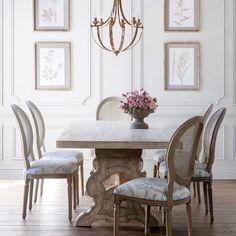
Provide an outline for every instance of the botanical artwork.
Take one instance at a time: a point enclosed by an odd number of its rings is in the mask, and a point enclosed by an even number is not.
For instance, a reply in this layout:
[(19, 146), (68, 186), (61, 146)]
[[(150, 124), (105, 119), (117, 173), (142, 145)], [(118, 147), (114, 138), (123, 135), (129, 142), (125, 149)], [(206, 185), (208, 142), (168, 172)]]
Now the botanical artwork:
[(198, 60), (199, 56), (198, 54), (199, 46), (197, 43), (193, 43), (183, 44), (178, 43), (174, 44), (167, 44), (165, 49), (166, 57), (166, 77), (167, 75), (166, 82), (166, 89), (196, 89), (198, 86)]
[(69, 23), (68, 16), (68, 0), (35, 0), (35, 18), (36, 16), (35, 23), (36, 23), (35, 28), (37, 30), (68, 30), (68, 21)]
[(69, 50), (70, 48), (69, 43), (54, 43), (56, 44), (50, 43), (37, 43), (36, 46), (36, 88), (39, 89), (68, 89), (69, 83)]
[(165, 29), (168, 30), (190, 30), (188, 31), (194, 30), (198, 30), (199, 26), (199, 0), (166, 0), (165, 7)]

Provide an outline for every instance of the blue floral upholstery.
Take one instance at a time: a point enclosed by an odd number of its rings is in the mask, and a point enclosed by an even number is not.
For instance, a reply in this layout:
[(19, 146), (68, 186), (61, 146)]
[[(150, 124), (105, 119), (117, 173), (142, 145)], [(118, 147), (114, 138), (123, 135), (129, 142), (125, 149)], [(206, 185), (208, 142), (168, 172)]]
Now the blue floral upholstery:
[(83, 162), (83, 153), (78, 151), (64, 150), (58, 150), (51, 152), (47, 152), (43, 154), (43, 157), (50, 158), (54, 158), (65, 159), (77, 162), (79, 164)]
[(166, 153), (167, 150), (165, 149), (160, 149), (158, 150), (154, 153), (153, 158), (154, 163), (159, 163), (159, 164), (164, 161), (165, 161)]
[(78, 171), (78, 164), (76, 160), (65, 159), (61, 158), (49, 157), (42, 157), (41, 159), (34, 161), (30, 162), (30, 166), (32, 166), (27, 170), (27, 174), (31, 175), (52, 174), (67, 174), (75, 172), (77, 169)]
[(193, 178), (203, 178), (208, 177), (206, 178), (210, 177), (210, 175), (207, 171), (206, 169), (206, 165), (202, 163), (200, 163), (196, 161), (195, 163), (193, 175)]
[[(203, 178), (210, 177), (210, 175), (207, 171), (206, 169), (206, 165), (202, 163), (200, 163), (196, 161), (195, 160), (195, 164), (193, 174), (193, 178)], [(161, 163), (159, 169), (159, 174), (161, 178), (166, 178), (167, 176), (167, 170), (166, 161), (165, 161)]]
[[(151, 178), (143, 177), (145, 178), (140, 178), (129, 181), (119, 186), (114, 190), (114, 194), (125, 196), (138, 198), (148, 200), (162, 201), (166, 201), (167, 199), (166, 193), (165, 193), (167, 185), (167, 181), (164, 179)], [(188, 188), (184, 186), (180, 186), (179, 184), (175, 183), (174, 182), (173, 195), (173, 200), (178, 200), (185, 199), (191, 196), (191, 194)]]

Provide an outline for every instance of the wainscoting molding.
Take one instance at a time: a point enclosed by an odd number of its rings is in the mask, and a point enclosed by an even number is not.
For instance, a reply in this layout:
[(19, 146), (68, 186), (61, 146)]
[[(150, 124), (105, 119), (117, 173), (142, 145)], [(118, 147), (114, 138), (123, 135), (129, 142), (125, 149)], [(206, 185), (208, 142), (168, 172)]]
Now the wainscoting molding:
[[(225, 130), (226, 128), (224, 124), (219, 130), (218, 136), (217, 136), (216, 153), (215, 160), (221, 160), (219, 161), (226, 160), (225, 147), (225, 139), (226, 141)], [(217, 148), (218, 146), (219, 148), (218, 150)]]
[(234, 125), (233, 128), (233, 146), (232, 144), (233, 148), (233, 160), (236, 160), (236, 125)]
[[(233, 12), (233, 21), (232, 25), (233, 29), (232, 28), (233, 34), (233, 106), (236, 106), (236, 42), (235, 44), (236, 40), (236, 4), (235, 0), (232, 0)], [(235, 156), (236, 158), (236, 155), (234, 155)]]
[(4, 52), (3, 54), (4, 44), (3, 46), (4, 42), (3, 36), (4, 26), (3, 28), (4, 24), (4, 20), (3, 16), (4, 12), (3, 7), (4, 9), (3, 0), (0, 0), (0, 92), (1, 90), (0, 97), (0, 106), (3, 106), (3, 73), (4, 63), (3, 56)]
[(4, 160), (3, 151), (3, 126), (4, 125), (0, 124), (0, 161), (3, 161)]
[[(64, 100), (59, 100), (55, 102), (49, 102), (47, 101), (43, 102), (35, 100), (34, 102), (41, 106), (81, 106), (85, 104), (90, 97), (91, 99), (91, 35), (89, 30), (90, 28), (90, 16), (91, 0), (86, 2), (88, 2), (88, 14), (89, 12), (88, 21), (88, 33), (87, 31), (89, 45), (88, 48), (88, 56), (89, 54), (88, 61), (88, 78), (86, 86), (87, 87), (82, 89), (87, 91), (85, 97), (81, 98), (73, 98), (73, 100), (66, 101)], [(14, 96), (21, 97), (17, 95), (17, 92), (15, 86), (15, 43), (16, 39), (15, 26), (15, 0), (11, 0), (11, 96)], [(72, 80), (76, 77), (72, 75)], [(23, 105), (21, 101), (19, 105)]]

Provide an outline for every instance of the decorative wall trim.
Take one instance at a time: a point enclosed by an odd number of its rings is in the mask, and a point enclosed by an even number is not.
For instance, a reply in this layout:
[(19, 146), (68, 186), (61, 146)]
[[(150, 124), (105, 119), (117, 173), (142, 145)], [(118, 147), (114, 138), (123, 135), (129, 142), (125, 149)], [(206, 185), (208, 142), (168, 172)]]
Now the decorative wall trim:
[(1, 162), (4, 158), (3, 153), (3, 126), (4, 125), (0, 124), (0, 160)]
[[(222, 147), (222, 152), (220, 153), (216, 153), (215, 160), (221, 160), (219, 161), (226, 160), (225, 145), (226, 136), (225, 135), (225, 125), (223, 125), (219, 130), (218, 138), (220, 138), (220, 140), (219, 140), (221, 143), (220, 147)], [(216, 146), (218, 146), (217, 144)]]
[[(103, 73), (104, 75), (103, 70), (103, 63), (104, 65), (103, 56), (103, 51), (100, 47), (99, 50), (99, 102), (103, 100)], [(103, 0), (99, 0), (99, 12), (102, 12), (103, 10)], [(101, 38), (103, 41), (103, 33), (102, 31)]]
[(225, 97), (225, 4), (226, 0), (222, 0), (224, 1), (221, 1), (221, 7), (220, 16), (221, 22), (220, 26), (221, 36), (221, 46), (220, 44), (221, 51), (220, 55), (221, 63), (220, 69), (221, 81), (221, 94), (217, 99), (215, 103), (215, 105), (219, 105), (220, 101)]
[(3, 72), (4, 64), (4, 58), (3, 60), (4, 54), (3, 52), (4, 48), (4, 39), (3, 35), (4, 29), (4, 19), (3, 14), (4, 16), (4, 9), (3, 11), (4, 6), (3, 4), (3, 0), (0, 0), (0, 53), (1, 51), (0, 59), (0, 92), (1, 90), (0, 99), (0, 106), (3, 106), (3, 80), (4, 76)]
[[(91, 98), (91, 34), (89, 30), (88, 35), (88, 43), (89, 41), (88, 54), (89, 55), (88, 62), (89, 67), (88, 70), (88, 76), (89, 80), (88, 85), (88, 93), (87, 97), (85, 97), (82, 103), (82, 105), (85, 105), (88, 99)], [(88, 20), (88, 29), (90, 29), (90, 25), (91, 13), (91, 0), (89, 0), (88, 3), (88, 15), (89, 13)]]
[(232, 55), (233, 59), (233, 105), (236, 106), (236, 41), (235, 43), (236, 37), (236, 4), (235, 0), (232, 0), (233, 8), (233, 21), (232, 25), (233, 35), (233, 57)]
[(236, 125), (234, 125), (233, 128), (233, 146), (232, 144), (233, 148), (233, 160), (236, 160), (236, 144), (235, 146), (236, 142)]
[[(139, 60), (140, 68), (140, 86), (141, 88), (139, 89), (144, 88), (144, 58), (143, 60), (144, 56), (144, 34), (143, 34), (141, 39), (139, 43), (140, 43), (140, 56)], [(140, 0), (140, 17), (144, 24), (144, 1), (142, 0)]]
[[(23, 157), (19, 155), (18, 155), (17, 151), (18, 147), (16, 146), (21, 144), (17, 142), (17, 138), (18, 128), (14, 127), (12, 127), (12, 160), (17, 161), (19, 160), (23, 160)], [(20, 150), (20, 147), (19, 148)]]
[(11, 0), (11, 95), (12, 97), (15, 93), (15, 0)]
[[(34, 102), (38, 104), (36, 105), (45, 106), (80, 106), (85, 105), (86, 101), (91, 97), (91, 49), (90, 51), (91, 45), (91, 37), (90, 33), (88, 33), (89, 41), (90, 42), (88, 50), (89, 57), (88, 60), (89, 65), (88, 72), (88, 84), (87, 86), (88, 90), (87, 94), (84, 98), (80, 99), (76, 99), (69, 101), (60, 100), (55, 102), (42, 102), (36, 101)], [(15, 32), (15, 0), (11, 0), (11, 96), (12, 96), (16, 95), (17, 97), (15, 86), (15, 39), (16, 41)], [(88, 10), (91, 7), (90, 2), (92, 0), (90, 0), (88, 4)], [(89, 11), (89, 21), (90, 19), (90, 9)], [(19, 105), (24, 105), (21, 101)], [(77, 101), (81, 100), (81, 102)]]

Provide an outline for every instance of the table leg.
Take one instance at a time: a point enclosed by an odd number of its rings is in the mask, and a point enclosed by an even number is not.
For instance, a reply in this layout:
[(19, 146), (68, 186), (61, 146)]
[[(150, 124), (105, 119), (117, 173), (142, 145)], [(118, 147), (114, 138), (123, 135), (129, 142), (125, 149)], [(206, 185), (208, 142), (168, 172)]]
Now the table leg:
[[(92, 171), (86, 185), (86, 189), (89, 196), (93, 198), (94, 202), (94, 206), (92, 206), (89, 212), (84, 212), (79, 215), (76, 222), (76, 226), (91, 226), (95, 222), (101, 220), (109, 222), (113, 222), (113, 194), (114, 186), (107, 188), (104, 183), (111, 176), (115, 174), (122, 176), (122, 180), (126, 179), (126, 181), (136, 178), (146, 176), (146, 172), (142, 171), (143, 161), (141, 157), (142, 151), (141, 149), (95, 149), (96, 155), (96, 169)], [(123, 221), (127, 222), (130, 220), (136, 220), (140, 221), (144, 224), (144, 211), (142, 207), (136, 204), (124, 203), (122, 210), (122, 204), (120, 210), (121, 222)]]

